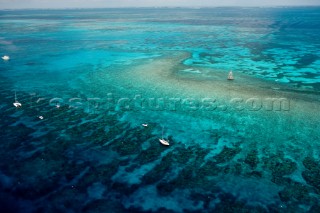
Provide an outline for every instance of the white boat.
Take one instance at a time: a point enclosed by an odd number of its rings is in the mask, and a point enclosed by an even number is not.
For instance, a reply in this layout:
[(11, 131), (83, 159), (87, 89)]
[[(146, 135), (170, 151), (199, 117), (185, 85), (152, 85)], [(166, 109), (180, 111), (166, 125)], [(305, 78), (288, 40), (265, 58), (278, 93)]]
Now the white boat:
[(231, 70), (228, 75), (228, 78), (226, 79), (230, 80), (234, 80), (233, 72)]
[(163, 137), (164, 126), (162, 129), (162, 137), (163, 138), (159, 139), (160, 143), (166, 146), (167, 146), (171, 145), (169, 144), (169, 140), (165, 140)]
[(142, 125), (142, 126), (147, 127), (149, 125), (145, 123), (143, 124)]
[(20, 108), (22, 105), (22, 104), (18, 102), (14, 102), (13, 104), (16, 108)]
[(166, 146), (169, 146), (170, 145), (169, 142), (164, 139), (159, 139), (160, 143)]
[(5, 55), (1, 58), (6, 61), (10, 60), (10, 57), (6, 55)]
[(42, 116), (37, 117), (42, 120), (45, 118)]
[(15, 91), (15, 102), (12, 104), (17, 108), (23, 107), (22, 106), (22, 105), (19, 101), (18, 103), (16, 93)]

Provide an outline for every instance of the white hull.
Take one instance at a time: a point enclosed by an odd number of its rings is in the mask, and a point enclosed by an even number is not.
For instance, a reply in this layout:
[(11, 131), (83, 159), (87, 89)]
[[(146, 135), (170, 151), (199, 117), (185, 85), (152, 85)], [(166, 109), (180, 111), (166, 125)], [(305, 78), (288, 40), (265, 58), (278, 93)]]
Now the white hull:
[(233, 74), (231, 70), (228, 75), (228, 78), (226, 79), (230, 80), (234, 80)]
[(3, 56), (2, 59), (6, 61), (10, 59), (10, 57), (8, 56)]
[(14, 102), (13, 105), (17, 108), (21, 107), (22, 105), (22, 104), (18, 102)]
[(169, 142), (163, 139), (159, 139), (160, 143), (166, 146), (169, 146), (170, 145)]

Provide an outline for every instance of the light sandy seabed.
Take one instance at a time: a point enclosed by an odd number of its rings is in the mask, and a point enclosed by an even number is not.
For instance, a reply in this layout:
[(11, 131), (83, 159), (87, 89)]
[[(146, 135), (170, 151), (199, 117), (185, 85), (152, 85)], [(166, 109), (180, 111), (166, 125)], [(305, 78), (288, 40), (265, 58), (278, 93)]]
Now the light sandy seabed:
[[(211, 111), (199, 109), (195, 110), (189, 110), (179, 109), (175, 111), (168, 109), (161, 111), (149, 110), (143, 111), (139, 110), (126, 113), (125, 120), (130, 120), (134, 126), (147, 122), (153, 123), (158, 126), (156, 134), (161, 131), (161, 126), (165, 126), (166, 135), (169, 135), (187, 145), (198, 144), (203, 147), (217, 149), (217, 145), (210, 142), (210, 135), (213, 129), (227, 129), (229, 133), (225, 136), (228, 143), (220, 146), (228, 145), (230, 141), (242, 139), (241, 146), (244, 154), (253, 149), (258, 150), (262, 156), (271, 153), (284, 152), (286, 156), (298, 161), (309, 154), (318, 158), (316, 153), (320, 150), (319, 123), (319, 95), (308, 91), (298, 91), (294, 88), (280, 83), (259, 79), (234, 71), (235, 81), (226, 80), (227, 72), (208, 68), (191, 67), (198, 72), (192, 73), (187, 73), (180, 70), (191, 69), (180, 63), (188, 57), (188, 53), (179, 53), (175, 52), (167, 55), (146, 61), (123, 72), (113, 72), (101, 70), (91, 77), (95, 83), (93, 87), (102, 96), (110, 92), (110, 83), (116, 84), (115, 95), (118, 88), (124, 91), (120, 96), (133, 99), (136, 94), (144, 98), (182, 98), (193, 98), (198, 101), (204, 98), (212, 98), (216, 99), (217, 108)], [(252, 97), (261, 100), (262, 107), (260, 110), (254, 110), (244, 102)], [(284, 98), (290, 102), (284, 102), (280, 111), (276, 103), (271, 111), (268, 98)], [(234, 98), (241, 98), (245, 101), (240, 104), (245, 110), (236, 110), (234, 103), (229, 102)], [(226, 104), (227, 108), (219, 107)]]

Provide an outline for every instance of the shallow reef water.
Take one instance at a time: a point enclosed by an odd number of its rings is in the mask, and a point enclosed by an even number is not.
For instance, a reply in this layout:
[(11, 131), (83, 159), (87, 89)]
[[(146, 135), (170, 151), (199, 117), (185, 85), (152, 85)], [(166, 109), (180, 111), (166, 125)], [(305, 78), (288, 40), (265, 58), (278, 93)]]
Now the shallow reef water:
[[(0, 202), (1, 212), (181, 212), (320, 212), (320, 125), (319, 85), (320, 9), (316, 7), (295, 8), (234, 8), (172, 9), (166, 8), (150, 9), (26, 10), (0, 11), (0, 55), (10, 55), (10, 61), (0, 61)], [(170, 141), (170, 146), (162, 146), (158, 140), (162, 137)], [(235, 81), (226, 80), (229, 70), (233, 70)], [(15, 94), (22, 107), (14, 108)]]

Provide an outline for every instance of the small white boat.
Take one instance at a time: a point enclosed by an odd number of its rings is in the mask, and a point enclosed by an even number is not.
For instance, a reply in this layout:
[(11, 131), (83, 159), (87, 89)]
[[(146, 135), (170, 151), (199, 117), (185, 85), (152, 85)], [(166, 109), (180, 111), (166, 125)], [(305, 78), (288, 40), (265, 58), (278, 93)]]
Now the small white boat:
[(1, 58), (6, 61), (10, 60), (10, 57), (6, 55), (5, 55), (2, 57)]
[(58, 105), (57, 103), (56, 108), (58, 108), (59, 110), (60, 106), (59, 103)]
[(163, 137), (164, 126), (162, 129), (162, 137), (163, 138), (159, 139), (160, 143), (166, 146), (167, 146), (171, 145), (169, 144), (169, 140), (165, 140)]
[(167, 142), (165, 139), (159, 139), (160, 143), (166, 146), (169, 146), (170, 145), (168, 140)]
[(45, 118), (42, 116), (37, 117), (41, 120), (43, 120)]
[(143, 125), (141, 126), (148, 127), (148, 124), (144, 123), (145, 124), (141, 124)]
[(233, 72), (231, 70), (228, 75), (228, 78), (226, 79), (230, 80), (234, 80)]
[(17, 108), (23, 107), (22, 106), (22, 105), (19, 101), (18, 103), (16, 93), (15, 91), (15, 102), (12, 104)]
[(13, 105), (17, 108), (23, 107), (22, 106), (22, 104), (18, 102), (14, 102)]

